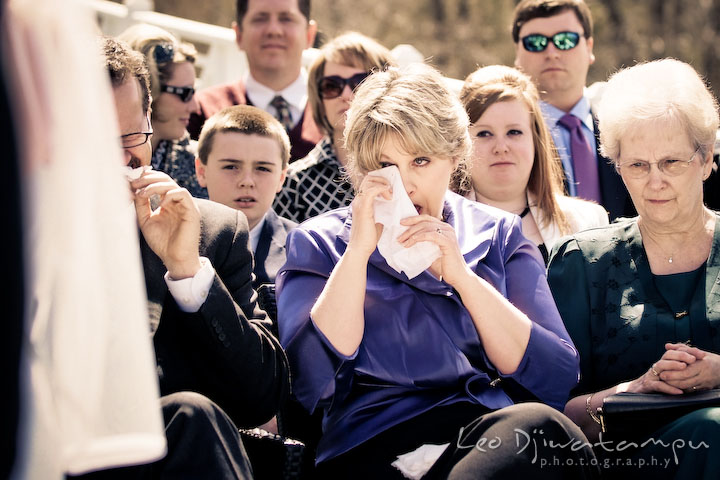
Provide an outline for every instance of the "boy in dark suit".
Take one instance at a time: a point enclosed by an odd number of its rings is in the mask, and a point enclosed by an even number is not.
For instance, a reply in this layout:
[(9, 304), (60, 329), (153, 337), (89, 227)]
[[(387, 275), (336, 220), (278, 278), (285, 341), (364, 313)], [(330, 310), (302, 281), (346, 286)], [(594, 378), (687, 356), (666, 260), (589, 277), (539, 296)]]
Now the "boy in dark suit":
[(282, 189), (290, 156), (290, 142), (285, 129), (273, 116), (255, 107), (244, 105), (239, 105), (225, 108), (210, 118), (205, 124), (200, 135), (196, 162), (196, 171), (200, 185), (208, 188), (209, 199), (245, 212), (250, 230), (250, 244), (255, 256), (255, 287), (265, 283), (274, 283), (277, 272), (285, 261), (285, 241), (288, 233), (297, 224), (279, 216), (270, 208), (276, 196)]

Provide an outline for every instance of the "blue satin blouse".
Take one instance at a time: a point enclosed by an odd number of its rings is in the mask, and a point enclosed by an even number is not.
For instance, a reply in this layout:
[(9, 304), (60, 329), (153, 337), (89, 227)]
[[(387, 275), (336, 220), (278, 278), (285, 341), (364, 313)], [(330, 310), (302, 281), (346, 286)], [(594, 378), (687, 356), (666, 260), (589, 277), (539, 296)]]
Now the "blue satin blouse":
[(308, 220), (290, 233), (287, 239), (287, 262), (277, 276), (277, 302), (280, 339), (289, 357), (293, 379), (293, 390), (298, 400), (312, 413), (317, 407), (324, 410), (323, 435), (318, 446), (317, 461), (321, 462), (345, 452), (387, 429), (438, 406), (464, 401), (479, 403), (492, 409), (508, 406), (520, 399), (535, 399), (561, 410), (579, 377), (578, 354), (561, 320), (546, 281), (544, 264), (536, 247), (521, 234), (519, 217), (463, 198), (449, 191), (445, 197), (443, 218), (455, 229), (462, 254), (474, 272), (493, 286), (533, 321), (530, 338), (523, 360), (513, 374), (501, 375), (486, 356), (469, 313), (453, 288), (426, 271), (411, 280), (389, 267), (376, 249), (368, 263), (364, 337), (357, 351), (351, 357), (340, 354), (314, 324), (309, 314), (334, 267), (347, 248), (352, 218), (350, 207), (338, 209)]

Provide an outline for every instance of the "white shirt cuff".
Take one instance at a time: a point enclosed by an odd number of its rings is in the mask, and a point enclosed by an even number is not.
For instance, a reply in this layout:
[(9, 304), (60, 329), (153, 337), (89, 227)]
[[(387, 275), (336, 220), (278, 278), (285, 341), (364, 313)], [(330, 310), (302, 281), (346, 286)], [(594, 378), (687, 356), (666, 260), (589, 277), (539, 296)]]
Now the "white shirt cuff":
[(215, 277), (215, 271), (209, 260), (205, 257), (200, 257), (202, 268), (192, 277), (179, 280), (174, 280), (169, 277), (169, 272), (163, 275), (169, 290), (179, 307), (183, 312), (192, 313), (197, 312), (206, 300)]

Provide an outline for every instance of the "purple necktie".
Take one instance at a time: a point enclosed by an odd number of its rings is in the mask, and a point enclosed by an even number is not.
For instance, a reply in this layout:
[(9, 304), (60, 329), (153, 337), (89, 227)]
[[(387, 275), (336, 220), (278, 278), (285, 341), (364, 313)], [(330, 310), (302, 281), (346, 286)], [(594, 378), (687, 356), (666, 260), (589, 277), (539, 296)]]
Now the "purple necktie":
[(270, 103), (277, 111), (276, 117), (285, 128), (288, 132), (292, 129), (294, 125), (291, 117), (289, 108), (289, 104), (283, 97), (278, 95), (274, 97)]
[(557, 122), (569, 131), (570, 137), (571, 156), (574, 173), (574, 177), (577, 187), (577, 196), (582, 198), (600, 203), (601, 199), (599, 184), (597, 163), (595, 155), (582, 130), (582, 121), (577, 117), (570, 114), (566, 114)]

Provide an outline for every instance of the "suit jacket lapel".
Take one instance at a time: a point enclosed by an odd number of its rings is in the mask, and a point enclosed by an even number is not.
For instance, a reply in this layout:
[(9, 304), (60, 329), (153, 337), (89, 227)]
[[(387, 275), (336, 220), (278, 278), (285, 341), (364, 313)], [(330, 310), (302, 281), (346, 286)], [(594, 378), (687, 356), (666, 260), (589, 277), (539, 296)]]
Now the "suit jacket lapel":
[(591, 111), (593, 120), (594, 134), (596, 142), (596, 150), (598, 165), (598, 175), (602, 199), (602, 204), (609, 213), (609, 217), (611, 222), (617, 218), (622, 217), (631, 217), (637, 214), (621, 177), (617, 172), (611, 160), (601, 155), (600, 150), (600, 135), (597, 116)]
[(274, 211), (269, 210), (266, 215), (264, 224), (258, 241), (258, 245), (255, 254), (255, 272), (258, 282), (263, 283), (270, 282), (270, 278), (275, 276), (285, 262), (285, 242), (287, 235), (287, 231), (284, 225)]
[(151, 335), (155, 333), (159, 326), (163, 306), (168, 290), (163, 277), (166, 270), (162, 262), (159, 258), (152, 250), (146, 242), (141, 232), (140, 235), (140, 244), (146, 288), (148, 299), (148, 309)]

